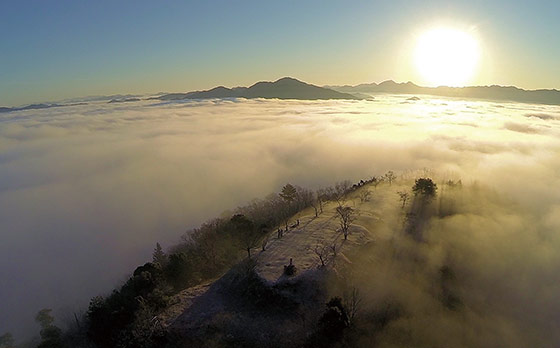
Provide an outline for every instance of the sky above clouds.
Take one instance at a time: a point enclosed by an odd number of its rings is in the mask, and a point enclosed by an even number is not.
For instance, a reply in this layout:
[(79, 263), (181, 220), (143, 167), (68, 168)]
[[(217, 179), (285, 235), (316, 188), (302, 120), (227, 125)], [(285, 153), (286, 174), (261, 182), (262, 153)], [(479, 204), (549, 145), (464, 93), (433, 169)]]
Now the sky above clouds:
[(82, 96), (121, 93), (154, 93), (162, 91), (184, 91), (209, 88), (219, 85), (234, 86), (251, 84), (259, 80), (273, 80), (285, 76), (292, 76), (314, 84), (353, 84), (388, 80), (421, 82), (410, 59), (414, 44), (421, 33), (435, 26), (443, 25), (467, 31), (479, 40), (482, 50), (481, 66), (471, 84), (516, 85), (523, 88), (560, 88), (560, 47), (557, 43), (560, 29), (556, 16), (560, 9), (558, 1), (357, 1), (352, 3), (337, 1), (230, 2), (167, 1), (162, 3), (150, 1), (109, 1), (79, 2), (66, 0), (53, 2), (23, 0), (1, 2), (0, 106), (10, 106)]

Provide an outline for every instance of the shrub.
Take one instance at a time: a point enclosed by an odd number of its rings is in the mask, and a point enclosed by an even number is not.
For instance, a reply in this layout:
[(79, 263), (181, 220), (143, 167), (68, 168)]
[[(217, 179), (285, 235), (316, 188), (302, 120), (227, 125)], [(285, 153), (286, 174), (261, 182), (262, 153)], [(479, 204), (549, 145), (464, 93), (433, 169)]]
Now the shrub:
[(292, 276), (296, 274), (297, 273), (297, 269), (293, 263), (292, 259), (290, 259), (290, 261), (289, 265), (285, 265), (284, 268), (283, 274), (287, 276)]

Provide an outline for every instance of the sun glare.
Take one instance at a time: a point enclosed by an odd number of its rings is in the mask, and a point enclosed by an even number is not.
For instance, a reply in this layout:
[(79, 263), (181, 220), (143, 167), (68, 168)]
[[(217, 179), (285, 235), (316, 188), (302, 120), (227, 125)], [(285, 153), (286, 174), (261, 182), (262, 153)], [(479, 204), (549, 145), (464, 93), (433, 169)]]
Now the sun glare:
[(448, 28), (437, 28), (426, 32), (419, 37), (416, 47), (414, 57), (416, 68), (426, 83), (439, 86), (443, 85), (448, 86), (463, 86), (468, 83), (473, 77), (477, 67), (480, 53), (477, 40), (472, 36), (464, 31)]

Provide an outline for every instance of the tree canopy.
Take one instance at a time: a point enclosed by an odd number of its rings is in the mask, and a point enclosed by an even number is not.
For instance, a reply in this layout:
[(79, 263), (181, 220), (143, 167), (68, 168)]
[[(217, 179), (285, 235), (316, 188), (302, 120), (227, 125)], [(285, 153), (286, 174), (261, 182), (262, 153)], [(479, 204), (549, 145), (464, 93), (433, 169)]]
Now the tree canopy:
[(436, 195), (437, 191), (437, 185), (429, 178), (420, 178), (415, 180), (415, 184), (412, 189), (415, 195), (421, 195), (427, 197), (432, 197)]
[(288, 202), (292, 202), (295, 200), (297, 193), (297, 189), (292, 185), (288, 183), (283, 187), (281, 192), (279, 194), (284, 200)]

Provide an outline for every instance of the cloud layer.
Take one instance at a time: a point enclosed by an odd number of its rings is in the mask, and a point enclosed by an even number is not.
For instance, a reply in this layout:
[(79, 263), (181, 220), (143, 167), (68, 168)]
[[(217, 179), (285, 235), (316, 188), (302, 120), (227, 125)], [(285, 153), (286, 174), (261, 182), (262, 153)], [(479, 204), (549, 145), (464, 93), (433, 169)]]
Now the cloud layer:
[(312, 188), (346, 179), (356, 180), (388, 171), (405, 171), (426, 168), (469, 182), (478, 181), (508, 195), (531, 213), (531, 218), (558, 231), (560, 204), (560, 107), (524, 104), (430, 99), (407, 102), (406, 97), (384, 96), (372, 101), (213, 100), (166, 103), (143, 101), (122, 105), (95, 103), (84, 105), (7, 113), (0, 116), (0, 305), (0, 328), (20, 334), (33, 328), (33, 314), (42, 307), (52, 307), (60, 314), (86, 305), (90, 297), (108, 291), (138, 265), (148, 260), (155, 242), (171, 245), (184, 230), (237, 205), (278, 190), (285, 181)]

